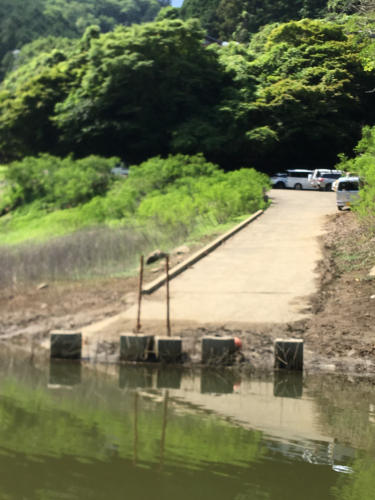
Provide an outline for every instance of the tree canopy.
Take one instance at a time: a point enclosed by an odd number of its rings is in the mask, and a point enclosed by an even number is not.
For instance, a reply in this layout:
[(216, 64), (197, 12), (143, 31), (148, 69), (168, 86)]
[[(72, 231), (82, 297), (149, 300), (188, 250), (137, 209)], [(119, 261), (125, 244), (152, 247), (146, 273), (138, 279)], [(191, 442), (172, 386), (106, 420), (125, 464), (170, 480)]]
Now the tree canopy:
[(0, 4), (0, 61), (6, 58), (4, 62), (3, 73), (12, 67), (13, 57), (13, 52), (20, 49), (25, 45), (39, 38), (48, 36), (70, 38), (78, 38), (82, 36), (86, 28), (92, 25), (98, 25), (104, 33), (113, 29), (116, 25), (120, 24), (128, 26), (132, 24), (151, 21), (155, 18), (161, 8), (170, 4), (170, 0), (27, 0), (3, 0)]
[(137, 164), (154, 156), (180, 153), (190, 155), (202, 153), (210, 160), (228, 169), (244, 166), (253, 166), (268, 172), (284, 167), (313, 167), (334, 164), (338, 152), (349, 153), (360, 138), (362, 125), (374, 125), (375, 94), (368, 92), (374, 86), (372, 71), (364, 71), (361, 57), (369, 42), (347, 34), (344, 26), (327, 21), (305, 20), (269, 25), (253, 38), (249, 46), (232, 42), (226, 47), (211, 46), (205, 50), (202, 45), (204, 33), (198, 20), (183, 21), (175, 18), (173, 9), (171, 18), (161, 15), (162, 21), (118, 28), (102, 35), (98, 26), (89, 28), (81, 39), (71, 45), (63, 39), (54, 39), (55, 49), (27, 59), (38, 46), (23, 49), (24, 64), (10, 74), (0, 87), (0, 150), (3, 162), (41, 153), (65, 156), (73, 152), (77, 159), (93, 154), (109, 157), (116, 156), (129, 163)]
[(283, 23), (293, 20), (299, 20), (303, 18), (315, 18), (320, 17), (327, 4), (327, 0), (222, 0), (185, 0), (180, 12), (184, 20), (193, 17), (201, 19), (202, 24), (208, 31), (210, 35), (219, 37), (223, 40), (235, 39), (241, 42), (248, 41), (251, 33), (256, 33), (260, 27), (277, 22)]

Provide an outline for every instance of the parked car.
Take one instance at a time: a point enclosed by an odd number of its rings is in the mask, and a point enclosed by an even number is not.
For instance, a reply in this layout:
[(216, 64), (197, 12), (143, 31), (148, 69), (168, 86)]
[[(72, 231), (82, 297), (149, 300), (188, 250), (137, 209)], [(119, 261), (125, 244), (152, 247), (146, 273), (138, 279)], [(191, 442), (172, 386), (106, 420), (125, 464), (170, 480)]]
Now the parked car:
[(332, 189), (333, 182), (341, 177), (341, 173), (323, 173), (317, 180), (317, 186), (319, 190), (331, 191)]
[(342, 175), (343, 172), (338, 170), (322, 169), (315, 169), (312, 175), (310, 179), (309, 177), (309, 181), (311, 188), (318, 188), (318, 178), (322, 178), (323, 174), (338, 174)]
[(278, 189), (282, 189), (286, 187), (286, 183), (287, 173), (278, 173), (276, 174), (270, 178), (271, 182), (272, 183), (274, 188)]
[(359, 177), (343, 177), (338, 180), (337, 186), (336, 197), (336, 201), (338, 210), (341, 210), (345, 207), (349, 207), (358, 199), (359, 193)]
[(129, 168), (123, 163), (118, 163), (111, 171), (111, 173), (115, 175), (128, 176), (129, 174)]
[(306, 189), (310, 189), (310, 185), (308, 180), (308, 176), (314, 172), (311, 170), (297, 169), (290, 169), (292, 170), (287, 170), (286, 187), (298, 190)]

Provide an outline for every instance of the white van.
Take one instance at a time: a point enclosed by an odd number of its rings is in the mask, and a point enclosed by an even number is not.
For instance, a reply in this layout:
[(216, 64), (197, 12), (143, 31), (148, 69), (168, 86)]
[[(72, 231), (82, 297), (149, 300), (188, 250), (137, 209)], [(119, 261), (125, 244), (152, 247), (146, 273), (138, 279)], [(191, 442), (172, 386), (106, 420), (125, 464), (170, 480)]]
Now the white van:
[(343, 177), (338, 180), (337, 185), (336, 196), (337, 206), (338, 210), (342, 210), (345, 207), (349, 207), (358, 199), (359, 193), (359, 177)]
[(285, 185), (288, 188), (297, 189), (295, 190), (309, 189), (311, 188), (309, 183), (308, 178), (313, 172), (312, 170), (296, 169), (291, 170), (287, 170), (287, 175)]
[(318, 179), (322, 177), (322, 174), (342, 174), (343, 172), (339, 170), (320, 169), (316, 169), (312, 172), (314, 173), (309, 178), (310, 187), (316, 189), (318, 188)]

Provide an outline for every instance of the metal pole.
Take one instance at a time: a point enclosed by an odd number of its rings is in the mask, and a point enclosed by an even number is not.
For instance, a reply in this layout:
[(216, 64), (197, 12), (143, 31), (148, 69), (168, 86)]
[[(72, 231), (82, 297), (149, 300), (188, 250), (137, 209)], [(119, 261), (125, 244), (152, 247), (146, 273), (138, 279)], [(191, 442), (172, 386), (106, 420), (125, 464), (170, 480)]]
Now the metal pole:
[(167, 309), (167, 337), (171, 337), (170, 316), (170, 300), (169, 279), (169, 256), (166, 256), (166, 289)]
[(143, 278), (144, 260), (144, 256), (142, 255), (140, 259), (140, 271), (139, 286), (138, 307), (138, 313), (136, 329), (136, 333), (137, 335), (140, 331), (141, 327), (140, 321), (141, 317), (141, 304), (142, 298)]

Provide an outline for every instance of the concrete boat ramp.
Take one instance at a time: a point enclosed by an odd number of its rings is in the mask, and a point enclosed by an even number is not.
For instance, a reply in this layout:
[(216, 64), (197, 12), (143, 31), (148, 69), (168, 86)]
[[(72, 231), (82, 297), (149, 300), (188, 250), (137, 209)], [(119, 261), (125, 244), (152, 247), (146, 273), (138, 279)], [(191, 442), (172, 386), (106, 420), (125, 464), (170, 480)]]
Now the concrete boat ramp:
[[(309, 297), (317, 291), (316, 266), (322, 256), (318, 237), (325, 233), (326, 216), (336, 212), (335, 194), (331, 192), (272, 190), (272, 205), (267, 211), (214, 251), (170, 282), (172, 334), (176, 335), (186, 328), (217, 327), (248, 329), (255, 324), (283, 324), (309, 317)], [(132, 306), (121, 314), (82, 329), (84, 339), (97, 337), (109, 341), (118, 341), (121, 333), (134, 330), (138, 307)], [(165, 286), (150, 295), (142, 298), (142, 329), (149, 334), (164, 334), (166, 313)]]

